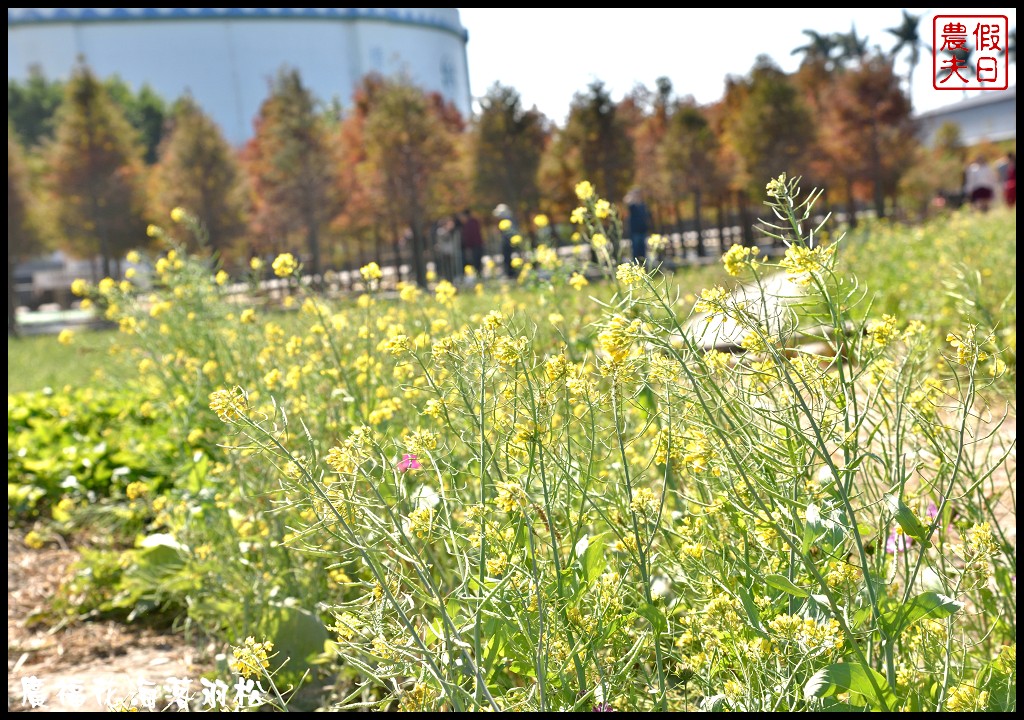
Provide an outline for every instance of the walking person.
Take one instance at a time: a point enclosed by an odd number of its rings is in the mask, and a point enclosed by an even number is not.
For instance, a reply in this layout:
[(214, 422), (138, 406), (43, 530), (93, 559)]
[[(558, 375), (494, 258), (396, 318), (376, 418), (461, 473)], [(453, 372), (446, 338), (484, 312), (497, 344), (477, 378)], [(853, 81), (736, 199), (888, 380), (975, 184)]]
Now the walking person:
[(964, 193), (966, 198), (974, 208), (986, 213), (993, 201), (998, 183), (997, 173), (982, 155), (978, 155), (968, 167), (965, 174)]
[(477, 278), (482, 278), (482, 264), (484, 244), (482, 230), (479, 220), (474, 216), (471, 208), (466, 208), (461, 215), (462, 224), (461, 241), (464, 263), (474, 269)]
[(453, 283), (461, 272), (461, 236), (459, 219), (453, 215), (440, 222), (437, 231), (436, 250), (438, 265), (438, 273), (440, 277)]
[(511, 210), (508, 205), (501, 203), (494, 209), (493, 216), (498, 219), (498, 225), (501, 236), (501, 246), (505, 276), (513, 280), (516, 276), (512, 263), (513, 245), (512, 238), (519, 234), (513, 218)]
[(627, 194), (625, 200), (627, 204), (629, 234), (632, 248), (632, 254), (634, 261), (641, 265), (646, 264), (647, 248), (647, 241), (650, 234), (651, 224), (651, 218), (649, 210), (642, 197), (641, 191), (636, 187)]
[(1003, 181), (1003, 189), (1004, 199), (1008, 207), (1015, 208), (1016, 184), (1016, 165), (1015, 152), (1009, 151), (1006, 158), (1005, 173), (1005, 177)]

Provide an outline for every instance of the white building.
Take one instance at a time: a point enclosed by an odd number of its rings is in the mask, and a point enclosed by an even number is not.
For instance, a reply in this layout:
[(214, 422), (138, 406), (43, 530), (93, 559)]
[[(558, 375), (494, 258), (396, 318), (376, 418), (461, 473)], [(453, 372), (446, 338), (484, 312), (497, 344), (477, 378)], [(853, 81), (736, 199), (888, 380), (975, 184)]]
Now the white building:
[(998, 142), (1016, 138), (1016, 86), (1012, 85), (1007, 90), (982, 92), (976, 96), (956, 101), (944, 106), (917, 116), (919, 138), (928, 146), (933, 145), (937, 134), (942, 125), (946, 123), (953, 123), (960, 127), (961, 142), (968, 147), (984, 142)]
[(438, 91), (468, 117), (472, 107), (465, 48), (468, 36), (456, 8), (8, 8), (8, 78), (22, 80), (36, 64), (47, 79), (66, 79), (80, 57), (100, 78), (116, 74), (136, 89), (145, 83), (170, 102), (188, 91), (205, 111), (220, 124), (228, 140), (239, 144), (252, 136), (253, 119), (269, 93), (270, 82), (283, 67), (298, 69), (304, 83), (319, 98), (348, 104), (361, 79), (370, 72), (392, 75), (406, 73), (413, 83), (428, 91)]

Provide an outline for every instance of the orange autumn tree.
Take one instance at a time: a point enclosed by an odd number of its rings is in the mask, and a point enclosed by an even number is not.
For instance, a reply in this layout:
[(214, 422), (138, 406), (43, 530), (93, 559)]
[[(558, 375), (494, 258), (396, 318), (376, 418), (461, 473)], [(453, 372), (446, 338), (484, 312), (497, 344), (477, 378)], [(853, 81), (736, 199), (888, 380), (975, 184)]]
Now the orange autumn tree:
[(673, 98), (673, 87), (669, 78), (663, 76), (656, 79), (656, 91), (652, 92), (642, 85), (636, 87), (625, 97), (623, 105), (632, 104), (637, 110), (635, 121), (628, 124), (634, 148), (634, 183), (641, 190), (655, 218), (660, 217), (663, 210), (671, 210), (673, 222), (678, 220), (673, 197), (666, 179), (663, 164), (658, 160), (660, 146), (667, 130), (670, 106)]
[[(659, 146), (658, 158), (668, 187), (672, 189), (674, 204), (686, 195), (692, 198), (695, 229), (699, 234), (704, 230), (703, 209), (705, 198), (714, 196), (720, 192), (726, 181), (717, 164), (719, 143), (708, 117), (707, 111), (695, 102), (691, 96), (674, 102), (671, 108), (665, 134)], [(698, 253), (703, 253), (703, 244), (698, 244)]]
[[(173, 208), (182, 207), (197, 217), (203, 225), (209, 249), (221, 253), (236, 246), (246, 232), (246, 201), (244, 184), (236, 151), (225, 139), (219, 127), (198, 105), (192, 97), (186, 95), (174, 105), (170, 131), (161, 143), (158, 162), (150, 177), (150, 213), (154, 223), (163, 224)], [(196, 240), (193, 232), (172, 224), (166, 231), (181, 243), (191, 243), (194, 252)]]
[(372, 201), (376, 208), (376, 214), (393, 218), (399, 233), (408, 230), (416, 282), (422, 286), (426, 286), (426, 232), (430, 222), (446, 211), (444, 200), (449, 194), (446, 188), (456, 182), (455, 173), (459, 166), (452, 118), (441, 111), (442, 106), (405, 78), (374, 79), (373, 90), (364, 109), (365, 115), (361, 120), (365, 151), (364, 159), (357, 171), (359, 181), (373, 190)]
[(77, 66), (65, 87), (65, 98), (58, 112), (55, 138), (44, 149), (46, 171), (44, 184), (52, 198), (53, 220), (65, 246), (71, 253), (86, 257), (100, 254), (103, 276), (111, 276), (114, 260), (145, 238), (142, 148), (138, 136), (91, 70), (82, 64)]
[(750, 201), (763, 195), (765, 177), (776, 177), (782, 173), (794, 176), (807, 174), (811, 149), (816, 141), (816, 130), (811, 113), (791, 78), (768, 57), (761, 54), (746, 78), (732, 80), (732, 84), (727, 83), (726, 102), (732, 107), (727, 117), (727, 136), (741, 167), (734, 178), (742, 226), (746, 245), (753, 242)]
[(860, 185), (871, 190), (877, 216), (884, 217), (886, 213), (886, 197), (894, 196), (901, 177), (910, 166), (918, 143), (912, 118), (910, 100), (893, 68), (892, 60), (878, 53), (865, 58), (857, 67), (848, 69), (836, 76), (825, 95), (819, 125), (822, 129), (822, 141), (835, 175), (845, 178), (851, 201), (854, 187)]
[(377, 75), (365, 76), (353, 95), (351, 108), (345, 111), (335, 131), (335, 141), (339, 160), (336, 181), (339, 186), (339, 191), (346, 200), (340, 212), (331, 220), (332, 231), (346, 237), (345, 247), (340, 248), (342, 261), (345, 266), (364, 265), (371, 260), (380, 262), (385, 259), (377, 254), (371, 255), (371, 249), (383, 246), (386, 237), (394, 242), (396, 258), (400, 257), (398, 243), (399, 231), (396, 220), (385, 213), (377, 199), (373, 182), (374, 173), (368, 162), (365, 135), (365, 121), (381, 78)]
[(303, 83), (297, 70), (284, 68), (272, 82), (269, 95), (260, 107), (255, 124), (255, 134), (245, 147), (243, 161), (252, 192), (253, 206), (251, 230), (264, 251), (279, 252), (305, 245), (305, 268), (316, 277), (322, 272), (322, 240), (331, 220), (339, 213), (343, 203), (337, 179), (337, 169), (329, 116), (318, 110), (316, 98)]

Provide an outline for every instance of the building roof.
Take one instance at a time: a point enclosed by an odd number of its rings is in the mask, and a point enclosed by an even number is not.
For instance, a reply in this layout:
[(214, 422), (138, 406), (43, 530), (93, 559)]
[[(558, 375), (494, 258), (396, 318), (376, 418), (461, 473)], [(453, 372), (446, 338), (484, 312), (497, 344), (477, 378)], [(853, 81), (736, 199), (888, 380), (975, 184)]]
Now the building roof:
[(465, 40), (469, 35), (462, 25), (456, 8), (8, 8), (8, 26), (61, 23), (150, 21), (155, 20), (262, 19), (372, 20), (426, 26), (453, 32)]
[(968, 146), (984, 142), (998, 142), (1016, 139), (1016, 86), (1014, 85), (1005, 90), (997, 91), (988, 91), (915, 116), (919, 130), (919, 136), (926, 145), (933, 144), (942, 125), (952, 123), (959, 127), (962, 142)]
[(987, 91), (980, 94), (959, 100), (923, 113), (917, 114), (917, 118), (924, 119), (936, 116), (944, 116), (954, 112), (999, 103), (1003, 103), (1011, 101), (1015, 103), (1016, 99), (1016, 85), (1013, 85), (1004, 90), (998, 91)]

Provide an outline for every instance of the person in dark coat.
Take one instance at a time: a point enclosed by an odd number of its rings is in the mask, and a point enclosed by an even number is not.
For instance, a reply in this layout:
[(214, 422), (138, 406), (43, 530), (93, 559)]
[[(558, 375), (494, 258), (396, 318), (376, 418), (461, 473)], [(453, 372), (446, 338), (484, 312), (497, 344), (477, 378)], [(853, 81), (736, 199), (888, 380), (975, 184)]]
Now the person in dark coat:
[(479, 220), (474, 216), (471, 208), (466, 208), (462, 214), (462, 229), (461, 238), (464, 262), (475, 269), (477, 277), (482, 277), (482, 261), (484, 244), (482, 230)]
[(643, 200), (639, 189), (633, 189), (625, 198), (627, 205), (629, 235), (631, 242), (633, 259), (640, 264), (646, 264), (647, 242), (651, 228), (651, 216), (646, 204)]

